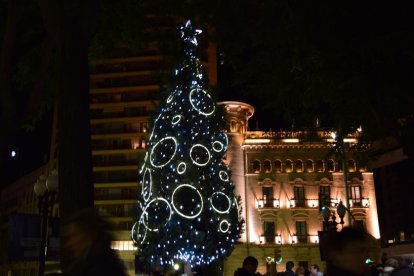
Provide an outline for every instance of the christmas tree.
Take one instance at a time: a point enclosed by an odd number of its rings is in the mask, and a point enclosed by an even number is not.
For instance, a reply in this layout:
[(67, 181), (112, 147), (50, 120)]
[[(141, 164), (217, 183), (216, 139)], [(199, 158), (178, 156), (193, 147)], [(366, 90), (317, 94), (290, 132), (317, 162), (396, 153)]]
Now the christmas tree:
[(240, 215), (239, 200), (234, 194), (234, 185), (231, 180), (231, 171), (222, 161), (228, 145), (227, 135), (222, 132), (224, 113), (219, 111), (208, 89), (207, 75), (195, 53), (197, 46), (196, 36), (202, 32), (193, 28), (189, 20), (180, 28), (184, 51), (183, 59), (173, 74), (175, 82), (155, 121), (149, 140), (143, 166), (140, 171), (141, 179), (141, 193), (138, 200), (141, 212), (132, 230), (132, 238), (139, 247), (140, 255), (152, 263), (163, 266), (170, 265), (180, 261), (188, 263), (193, 267), (210, 264), (229, 255), (241, 234), (243, 222)]

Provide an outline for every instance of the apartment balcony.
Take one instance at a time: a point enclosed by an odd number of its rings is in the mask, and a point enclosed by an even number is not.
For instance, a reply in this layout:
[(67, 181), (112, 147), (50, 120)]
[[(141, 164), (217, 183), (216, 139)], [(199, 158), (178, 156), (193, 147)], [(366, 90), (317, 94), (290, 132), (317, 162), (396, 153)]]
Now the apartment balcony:
[(349, 206), (352, 208), (368, 208), (370, 207), (370, 203), (369, 198), (351, 198), (349, 201)]
[(299, 209), (302, 208), (309, 208), (313, 209), (318, 208), (319, 199), (291, 199), (289, 200), (288, 201), (288, 206), (291, 208)]
[(303, 235), (294, 234), (290, 236), (289, 237), (289, 243), (294, 244), (306, 244), (313, 243), (311, 244), (319, 243), (319, 239), (318, 235), (307, 235), (309, 234)]
[(256, 207), (260, 209), (280, 209), (280, 200), (278, 199), (262, 198), (256, 200)]
[(260, 236), (259, 237), (259, 242), (260, 244), (269, 245), (281, 245), (282, 243), (282, 236), (280, 235), (262, 235)]

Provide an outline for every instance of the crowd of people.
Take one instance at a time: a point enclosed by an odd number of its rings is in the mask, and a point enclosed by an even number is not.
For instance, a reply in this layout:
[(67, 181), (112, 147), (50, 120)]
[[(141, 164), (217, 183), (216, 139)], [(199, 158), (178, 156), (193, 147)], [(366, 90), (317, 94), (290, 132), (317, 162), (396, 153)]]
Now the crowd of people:
[[(394, 258), (386, 256), (380, 257), (380, 247), (375, 238), (366, 232), (359, 229), (345, 227), (339, 232), (333, 232), (329, 234), (326, 241), (324, 250), (326, 265), (326, 269), (325, 273), (321, 272), (318, 265), (314, 264), (309, 267), (297, 266), (291, 261), (287, 261), (285, 271), (276, 274), (282, 276), (321, 276), (325, 275), (330, 276), (414, 276), (414, 269), (412, 260), (407, 258), (397, 257)], [(263, 274), (256, 272), (258, 265), (258, 260), (252, 256), (248, 256), (243, 263), (243, 267), (238, 269), (233, 276), (258, 276)], [(265, 274), (266, 276), (275, 274)]]

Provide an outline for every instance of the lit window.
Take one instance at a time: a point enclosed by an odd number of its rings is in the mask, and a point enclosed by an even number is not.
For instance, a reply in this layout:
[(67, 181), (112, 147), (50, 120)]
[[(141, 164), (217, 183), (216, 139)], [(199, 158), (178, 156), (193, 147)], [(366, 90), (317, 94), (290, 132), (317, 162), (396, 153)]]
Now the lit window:
[(259, 160), (255, 160), (253, 163), (253, 169), (254, 173), (259, 173), (260, 171), (260, 162)]

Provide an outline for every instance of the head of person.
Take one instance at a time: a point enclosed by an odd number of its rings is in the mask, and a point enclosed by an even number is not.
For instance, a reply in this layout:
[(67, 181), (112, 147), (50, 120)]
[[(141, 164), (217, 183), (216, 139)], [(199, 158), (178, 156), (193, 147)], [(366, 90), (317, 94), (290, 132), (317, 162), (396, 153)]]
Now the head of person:
[(319, 266), (315, 264), (313, 264), (310, 269), (311, 275), (316, 275), (320, 270)]
[(339, 268), (347, 270), (352, 273), (358, 274), (362, 274), (371, 268), (373, 262), (377, 262), (380, 257), (380, 248), (378, 243), (373, 236), (362, 230), (348, 227), (344, 227), (342, 231), (329, 233), (326, 244), (327, 257), (331, 264)]
[(249, 256), (245, 258), (243, 262), (243, 268), (247, 271), (252, 274), (256, 272), (258, 265), (258, 261), (255, 257), (251, 256)]
[(286, 264), (286, 270), (292, 270), (294, 266), (294, 263), (292, 261), (288, 261)]
[(109, 248), (112, 238), (110, 232), (111, 228), (112, 228), (110, 223), (102, 218), (95, 209), (91, 208), (89, 209), (84, 209), (70, 216), (63, 224), (62, 234), (63, 238), (63, 244), (62, 249), (69, 253), (72, 257), (77, 258), (83, 256), (94, 245), (98, 245), (102, 248)]
[(391, 267), (396, 268), (399, 266), (399, 263), (397, 259), (393, 258), (388, 258), (385, 262), (385, 264), (383, 264), (387, 267)]
[(295, 273), (298, 275), (304, 275), (305, 273), (305, 268), (303, 266), (299, 266), (296, 270)]

